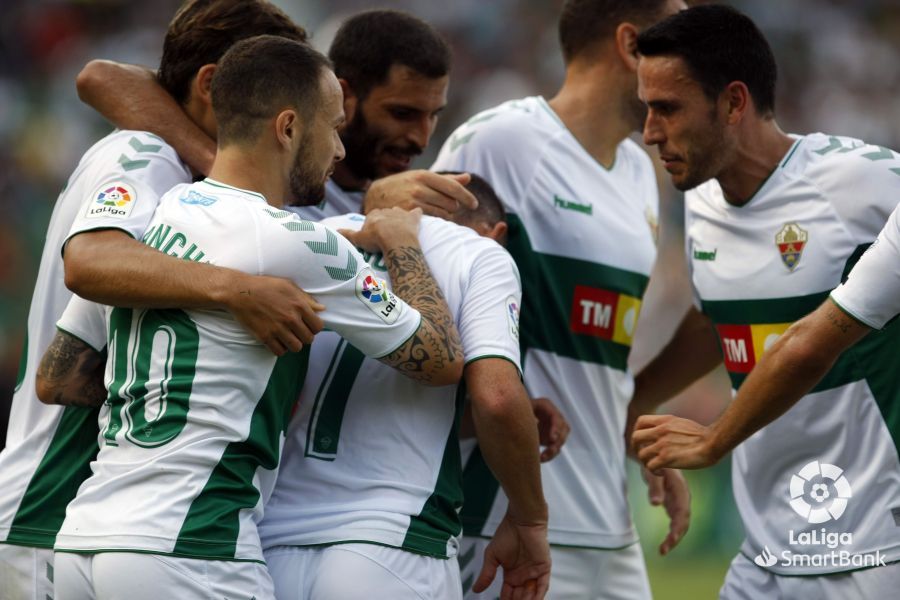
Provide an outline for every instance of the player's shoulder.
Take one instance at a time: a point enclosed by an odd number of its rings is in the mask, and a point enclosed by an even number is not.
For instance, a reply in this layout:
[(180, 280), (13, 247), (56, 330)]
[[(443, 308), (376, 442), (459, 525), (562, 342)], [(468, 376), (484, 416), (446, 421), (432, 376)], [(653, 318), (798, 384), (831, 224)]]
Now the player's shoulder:
[(149, 132), (133, 130), (115, 130), (94, 144), (85, 156), (93, 160), (104, 160), (117, 169), (126, 173), (137, 172), (157, 161), (162, 160), (182, 166), (182, 162), (174, 148), (161, 138)]
[(508, 101), (489, 109), (479, 112), (458, 127), (444, 145), (451, 150), (467, 145), (476, 146), (493, 143), (502, 143), (508, 148), (520, 151), (523, 145), (530, 146), (540, 145), (546, 142), (548, 136), (559, 130), (561, 125), (558, 118), (552, 111), (543, 98), (535, 96)]
[(850, 188), (861, 183), (858, 178), (881, 180), (900, 185), (900, 154), (889, 148), (855, 138), (821, 133), (815, 133), (799, 137), (780, 166), (787, 172), (801, 175), (820, 185), (846, 187)]

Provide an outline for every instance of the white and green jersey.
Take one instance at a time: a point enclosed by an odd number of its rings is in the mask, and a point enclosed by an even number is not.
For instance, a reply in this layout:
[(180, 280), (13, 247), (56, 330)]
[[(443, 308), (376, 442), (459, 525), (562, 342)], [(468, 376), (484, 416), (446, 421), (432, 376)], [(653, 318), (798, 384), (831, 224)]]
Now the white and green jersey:
[[(711, 180), (686, 195), (686, 233), (693, 285), (702, 311), (713, 321), (721, 342), (724, 362), (736, 391), (761, 355), (791, 324), (819, 306), (877, 236), (900, 199), (900, 160), (892, 151), (848, 138), (814, 134), (798, 138), (789, 152), (747, 204), (738, 208), (727, 203), (718, 182)], [(749, 438), (733, 454), (733, 489), (747, 537), (741, 551), (761, 566), (781, 574), (817, 574), (871, 566), (876, 550), (887, 562), (900, 559), (900, 463), (897, 450), (900, 430), (900, 328), (894, 323), (845, 352), (821, 382), (783, 416)]]
[(342, 188), (330, 177), (326, 183), (324, 200), (317, 205), (309, 206), (287, 206), (286, 209), (296, 213), (302, 218), (313, 221), (319, 221), (326, 218), (352, 213), (359, 213), (362, 209), (362, 202), (365, 194), (361, 191), (347, 191)]
[(28, 546), (50, 548), (65, 515), (65, 508), (80, 484), (89, 474), (88, 464), (97, 453), (97, 410), (44, 405), (38, 401), (35, 390), (35, 378), (40, 359), (56, 333), (55, 325), (72, 295), (65, 286), (61, 250), (74, 221), (86, 222), (88, 228), (118, 227), (139, 217), (142, 206), (149, 205), (151, 213), (161, 195), (175, 185), (190, 180), (190, 173), (172, 148), (151, 134), (134, 131), (116, 131), (97, 142), (82, 158), (56, 202), (48, 229), (27, 323), (27, 334), (10, 415), (6, 446), (0, 454), (0, 541)]
[[(549, 539), (552, 544), (600, 548), (622, 547), (637, 540), (626, 501), (625, 450), (623, 436), (627, 406), (633, 391), (633, 377), (626, 367), (642, 299), (656, 254), (653, 230), (647, 221), (655, 221), (658, 201), (656, 182), (650, 159), (632, 140), (619, 144), (612, 169), (605, 169), (587, 153), (541, 97), (531, 97), (503, 104), (473, 117), (453, 133), (442, 149), (433, 170), (473, 171), (491, 183), (509, 213), (509, 249), (523, 277), (521, 340), (525, 384), (532, 397), (546, 396), (556, 402), (573, 428), (564, 451), (542, 467), (542, 480), (550, 512)], [(504, 514), (506, 502), (477, 450), (465, 464), (465, 505), (462, 512), (465, 534), (491, 536)]]
[[(141, 310), (106, 308), (108, 400), (100, 412), (100, 451), (69, 509), (54, 546), (57, 551), (93, 552), (113, 550), (141, 551), (210, 559), (263, 560), (255, 524), (272, 489), (286, 426), (306, 372), (309, 349), (276, 358), (224, 310)], [(163, 197), (143, 240), (147, 245), (187, 260), (199, 260), (249, 273), (289, 278), (328, 307), (320, 315), (328, 328), (338, 331), (368, 356), (384, 356), (402, 345), (419, 328), (420, 314), (388, 291), (354, 248), (334, 231), (268, 205), (262, 196), (208, 180), (175, 187)], [(85, 304), (73, 300), (58, 326), (98, 348), (105, 338), (86, 331)]]
[[(259, 531), (265, 547), (292, 545), (316, 545), (364, 541), (443, 558), (455, 555), (461, 526), (458, 514), (462, 501), (460, 448), (457, 433), (464, 389), (453, 386), (433, 387), (421, 385), (363, 354), (352, 344), (331, 331), (319, 334), (311, 350), (310, 373), (303, 388), (299, 409), (291, 421), (282, 468)], [(424, 255), (456, 321), (460, 334), (466, 363), (486, 357), (501, 357), (519, 366), (518, 313), (521, 291), (515, 263), (503, 247), (471, 230), (440, 219), (423, 217), (419, 235)], [(324, 223), (339, 229), (360, 229), (365, 218), (358, 214), (326, 219)], [(367, 256), (378, 277), (389, 278), (381, 254)]]
[(892, 319), (900, 313), (900, 208), (896, 208), (892, 214), (887, 224), (878, 237), (853, 268), (846, 281), (831, 293), (832, 300), (857, 320), (874, 329), (882, 329)]

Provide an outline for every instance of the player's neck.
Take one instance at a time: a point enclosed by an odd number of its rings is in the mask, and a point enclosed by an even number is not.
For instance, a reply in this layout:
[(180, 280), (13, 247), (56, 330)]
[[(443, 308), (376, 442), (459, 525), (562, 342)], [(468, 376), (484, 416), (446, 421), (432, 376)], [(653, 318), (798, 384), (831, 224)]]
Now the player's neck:
[(619, 82), (615, 81), (610, 71), (601, 65), (587, 66), (570, 65), (567, 70), (565, 82), (556, 96), (549, 100), (549, 105), (576, 139), (595, 160), (606, 168), (610, 168), (614, 163), (618, 145), (635, 129), (623, 114)]
[(242, 148), (236, 145), (231, 145), (223, 148), (219, 146), (215, 160), (208, 176), (209, 178), (224, 184), (244, 190), (255, 192), (264, 196), (270, 205), (281, 208), (285, 199), (288, 195), (287, 182), (282, 181), (284, 176), (278, 171), (278, 161), (262, 152), (258, 152), (255, 148)]
[(366, 191), (371, 183), (370, 179), (360, 177), (354, 174), (346, 163), (340, 162), (335, 165), (334, 171), (332, 175), (332, 179), (341, 189), (349, 191)]
[(741, 133), (740, 140), (729, 166), (717, 178), (727, 202), (735, 206), (742, 206), (751, 200), (782, 162), (795, 140), (783, 132), (774, 119), (762, 119), (747, 125)]

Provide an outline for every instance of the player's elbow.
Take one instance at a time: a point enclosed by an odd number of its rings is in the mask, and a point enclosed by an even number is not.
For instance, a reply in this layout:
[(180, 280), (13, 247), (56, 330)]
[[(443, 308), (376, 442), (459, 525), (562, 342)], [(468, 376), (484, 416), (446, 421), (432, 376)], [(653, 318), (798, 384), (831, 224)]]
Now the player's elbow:
[[(521, 412), (531, 414), (531, 409), (526, 396), (514, 393), (514, 387), (496, 385), (484, 390), (476, 389), (469, 389), (470, 399), (472, 405), (473, 415), (477, 415), (477, 420), (482, 423), (490, 423), (494, 426), (502, 427), (505, 422), (513, 423)], [(517, 403), (522, 403), (518, 408)]]
[(76, 76), (76, 87), (79, 98), (82, 102), (90, 104), (92, 98), (96, 96), (98, 90), (102, 88), (106, 79), (105, 71), (109, 61), (98, 59), (94, 59), (87, 63)]
[(815, 337), (815, 330), (802, 320), (792, 326), (782, 337), (778, 342), (778, 352), (773, 354), (772, 359), (777, 358), (799, 373), (821, 372), (823, 374), (829, 370), (840, 354), (840, 350), (829, 345), (820, 343)]
[(36, 393), (41, 403), (48, 404), (56, 404), (56, 398), (58, 395), (58, 390), (53, 384), (48, 381), (39, 373), (36, 377), (35, 381)]
[(434, 365), (430, 372), (430, 376), (426, 383), (431, 386), (438, 387), (458, 384), (462, 378), (464, 367), (464, 362), (461, 355), (456, 358), (444, 361), (440, 364)]

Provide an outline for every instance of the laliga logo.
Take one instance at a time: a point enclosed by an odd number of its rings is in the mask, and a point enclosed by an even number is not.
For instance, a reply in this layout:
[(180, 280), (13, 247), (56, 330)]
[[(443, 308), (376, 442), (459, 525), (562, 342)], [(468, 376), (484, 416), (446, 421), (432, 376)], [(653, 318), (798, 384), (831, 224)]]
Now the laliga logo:
[(813, 525), (839, 519), (847, 508), (848, 499), (853, 496), (850, 485), (839, 466), (813, 461), (803, 467), (798, 474), (792, 476), (790, 483), (790, 504), (794, 511)]

